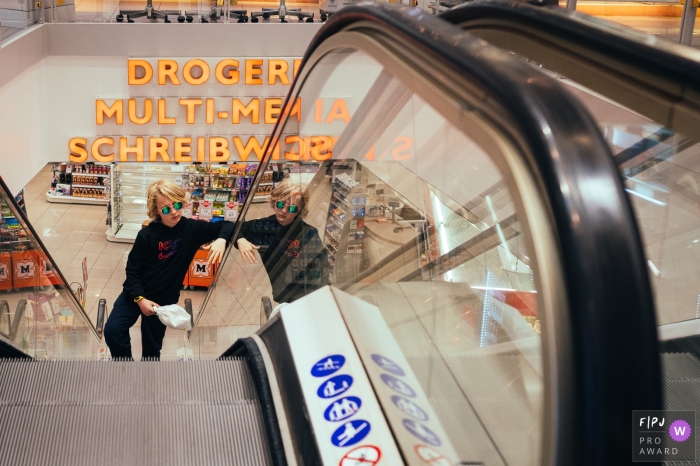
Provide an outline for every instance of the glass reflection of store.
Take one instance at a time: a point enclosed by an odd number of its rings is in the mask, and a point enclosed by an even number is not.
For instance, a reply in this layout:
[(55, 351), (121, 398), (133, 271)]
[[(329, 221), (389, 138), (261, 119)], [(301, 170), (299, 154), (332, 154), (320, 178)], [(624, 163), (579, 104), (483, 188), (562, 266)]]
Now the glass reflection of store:
[[(522, 217), (544, 221), (536, 199), (526, 206), (521, 199), (512, 197), (513, 172), (525, 172), (502, 166), (509, 148), (492, 144), (493, 129), (463, 130), (467, 119), (474, 128), (482, 124), (477, 115), (462, 110), (454, 120), (444, 116), (453, 110), (433, 107), (424, 97), (409, 90), (386, 68), (362, 53), (335, 51), (316, 64), (297, 97), (303, 102), (316, 102), (315, 107), (286, 120), (270, 158), (299, 166), (290, 177), (304, 186), (311, 200), (307, 222), (317, 230), (328, 252), (330, 284), (377, 306), (424, 388), (443, 425), (454, 426), (452, 443), (467, 458), (469, 449), (482, 452), (485, 459), (510, 464), (537, 464), (539, 453), (543, 387), (536, 283), (528, 231), (521, 223)], [(523, 175), (519, 185), (531, 189), (532, 180)], [(304, 174), (303, 167), (318, 164), (317, 172)], [(244, 222), (259, 212), (241, 212)], [(353, 98), (342, 98), (348, 111), (339, 112), (341, 95)], [(492, 415), (496, 412), (511, 413), (505, 417)]]
[(607, 141), (622, 176), (641, 231), (647, 263), (654, 291), (659, 326), (688, 323), (700, 316), (700, 294), (698, 264), (700, 257), (698, 226), (700, 211), (700, 184), (698, 180), (700, 147), (697, 143), (697, 135), (687, 135), (669, 128), (617, 102), (607, 100), (573, 80), (562, 80), (584, 104), (596, 120)]
[(0, 224), (0, 333), (16, 348), (38, 359), (51, 359), (75, 357), (80, 354), (97, 354), (98, 346), (96, 339), (87, 338), (87, 333), (98, 331), (85, 312), (81, 286), (76, 283), (73, 290), (56, 269), (54, 262), (44, 251), (35, 233), (11, 201), (5, 184), (0, 187), (0, 206), (2, 213)]

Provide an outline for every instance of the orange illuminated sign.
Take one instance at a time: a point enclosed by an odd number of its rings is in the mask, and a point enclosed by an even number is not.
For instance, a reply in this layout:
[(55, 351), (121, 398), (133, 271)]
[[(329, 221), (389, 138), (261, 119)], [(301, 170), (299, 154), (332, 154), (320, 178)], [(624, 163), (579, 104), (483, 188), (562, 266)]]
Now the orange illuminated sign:
[[(285, 94), (301, 64), (301, 59), (226, 58), (220, 59), (155, 59), (127, 59), (127, 76), (130, 98), (95, 98), (95, 123), (98, 136), (71, 138), (68, 144), (70, 162), (80, 163), (90, 160), (105, 163), (116, 162), (218, 162), (260, 160), (266, 151), (272, 127), (281, 116), (307, 124), (311, 132), (328, 133), (309, 136), (286, 135), (273, 153), (273, 159), (322, 161), (332, 157), (332, 150), (338, 135), (351, 118), (351, 102), (342, 98), (320, 98), (309, 103), (298, 98), (283, 110), (284, 99), (280, 94)], [(381, 154), (375, 154), (373, 149), (364, 156), (369, 161), (389, 156), (395, 160), (404, 160), (410, 156), (414, 141), (404, 136), (399, 136), (390, 149)], [(193, 96), (187, 89), (201, 90), (201, 94)], [(253, 86), (271, 86), (266, 91)]]

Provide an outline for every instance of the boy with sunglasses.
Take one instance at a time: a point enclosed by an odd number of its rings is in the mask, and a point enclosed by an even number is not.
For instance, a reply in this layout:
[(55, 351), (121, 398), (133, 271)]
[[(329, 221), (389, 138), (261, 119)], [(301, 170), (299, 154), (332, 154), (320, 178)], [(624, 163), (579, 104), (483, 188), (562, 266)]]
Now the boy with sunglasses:
[(271, 204), (274, 214), (266, 218), (250, 220), (243, 223), (237, 240), (234, 246), (240, 250), (244, 262), (251, 263), (257, 262), (255, 253), (258, 249), (272, 286), (273, 298), (277, 303), (285, 302), (290, 303), (323, 286), (329, 284), (329, 272), (327, 252), (315, 228), (306, 223), (303, 219), (308, 211), (308, 197), (299, 184), (294, 184), (290, 178), (286, 178), (271, 192)]
[(121, 295), (117, 298), (104, 329), (105, 340), (113, 358), (132, 358), (129, 330), (141, 315), (142, 357), (159, 359), (166, 327), (155, 314), (153, 308), (177, 303), (184, 278), (197, 251), (204, 244), (214, 241), (209, 248), (208, 263), (215, 264), (220, 261), (233, 232), (234, 224), (226, 221), (213, 223), (185, 218), (181, 214), (185, 199), (185, 192), (171, 180), (160, 180), (149, 186), (147, 197), (147, 211), (151, 221), (138, 234), (127, 261), (126, 278)]

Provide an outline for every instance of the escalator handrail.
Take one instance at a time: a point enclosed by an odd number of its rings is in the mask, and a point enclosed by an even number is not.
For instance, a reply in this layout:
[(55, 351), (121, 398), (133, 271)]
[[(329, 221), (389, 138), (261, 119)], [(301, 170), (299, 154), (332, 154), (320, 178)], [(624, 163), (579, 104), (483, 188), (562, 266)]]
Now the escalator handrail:
[(10, 321), (10, 316), (9, 303), (5, 300), (0, 300), (0, 318), (7, 314), (8, 318), (8, 334), (0, 330), (0, 334), (10, 341), (14, 341), (16, 337), (19, 327), (22, 318), (26, 309), (27, 304), (27, 300), (22, 299), (18, 301), (16, 311), (13, 319)]
[[(556, 6), (538, 6), (526, 3), (503, 0), (477, 0), (440, 13), (440, 18), (478, 35), (478, 30), (506, 30), (536, 39), (543, 48), (566, 50), (567, 55), (589, 63), (627, 83), (629, 91), (645, 90), (673, 104), (685, 103), (683, 117), (693, 117), (694, 122), (674, 121), (672, 111), (664, 125), (676, 129), (679, 123), (686, 132), (691, 132), (696, 123), (700, 123), (700, 51), (672, 43), (642, 32), (591, 16)], [(651, 114), (645, 110), (646, 102), (639, 106), (623, 100), (623, 104), (650, 118), (658, 120), (658, 113)], [(563, 70), (553, 69), (577, 81), (577, 76), (570, 76)], [(605, 86), (593, 90), (605, 95)], [(607, 95), (615, 101), (616, 95)]]
[(439, 17), (453, 24), (464, 25), (468, 22), (476, 20), (497, 19), (514, 26), (528, 26), (544, 35), (553, 35), (576, 43), (582, 48), (593, 51), (624, 64), (642, 69), (646, 72), (655, 74), (665, 79), (700, 92), (700, 51), (678, 45), (633, 29), (589, 15), (556, 6), (538, 6), (526, 3), (500, 0), (476, 0), (441, 13)]
[[(656, 326), (651, 289), (636, 221), (607, 144), (587, 112), (561, 85), (513, 56), (417, 9), (376, 4), (345, 6), (313, 38), (282, 108), (288, 108), (321, 55), (315, 53), (329, 38), (348, 31), (388, 42), (402, 52), (396, 57), (427, 57), (444, 65), (479, 91), (481, 98), (501, 109), (514, 127), (528, 167), (535, 176), (540, 198), (546, 202), (556, 238), (568, 302), (560, 315), (545, 309), (543, 349), (546, 371), (551, 379), (545, 382), (545, 430), (543, 442), (547, 450), (545, 464), (621, 464), (622, 457), (628, 460), (631, 437), (628, 420), (633, 406), (661, 409), (660, 371), (656, 339)], [(276, 124), (261, 166), (269, 164), (286, 122), (283, 115)], [(425, 66), (419, 70), (424, 78), (449, 87), (442, 70)], [(251, 202), (248, 198), (240, 215), (244, 219)], [(595, 189), (595, 196), (582, 196), (584, 190)], [(471, 106), (455, 98), (455, 105)], [(622, 342), (621, 333), (634, 340)], [(262, 177), (256, 176), (252, 190)], [(233, 238), (240, 233), (239, 224)]]
[(51, 267), (53, 272), (60, 279), (61, 285), (53, 285), (63, 287), (69, 299), (81, 315), (96, 338), (100, 340), (101, 336), (80, 302), (71, 289), (69, 283), (60, 270), (48, 250), (24, 213), (22, 209), (18, 206), (14, 197), (1, 176), (0, 177), (0, 192), (5, 192), (8, 206), (12, 211), (13, 216), (16, 218), (24, 230), (31, 233), (31, 241), (35, 242), (41, 252), (45, 256)]

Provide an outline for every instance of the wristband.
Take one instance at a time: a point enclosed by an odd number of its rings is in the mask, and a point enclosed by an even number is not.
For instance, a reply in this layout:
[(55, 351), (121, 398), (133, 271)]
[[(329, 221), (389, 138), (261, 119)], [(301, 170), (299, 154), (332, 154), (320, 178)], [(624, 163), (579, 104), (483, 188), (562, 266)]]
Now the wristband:
[(134, 302), (137, 303), (141, 300), (145, 298), (142, 296), (136, 296), (138, 297), (134, 298)]

